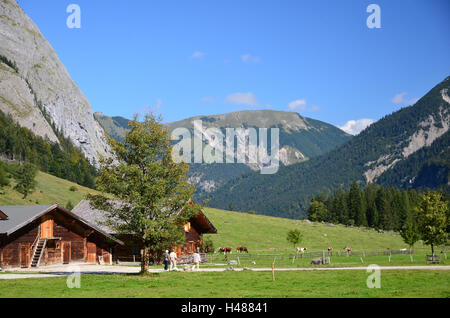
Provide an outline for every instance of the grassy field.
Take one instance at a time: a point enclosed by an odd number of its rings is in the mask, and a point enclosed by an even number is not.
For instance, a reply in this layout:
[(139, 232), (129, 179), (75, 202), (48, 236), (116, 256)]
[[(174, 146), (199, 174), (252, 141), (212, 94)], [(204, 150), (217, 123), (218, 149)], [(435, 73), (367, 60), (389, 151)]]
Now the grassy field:
[[(333, 247), (335, 251), (342, 251), (345, 246), (349, 246), (355, 251), (367, 251), (378, 250), (383, 251), (389, 249), (393, 250), (407, 247), (398, 233), (392, 232), (379, 233), (372, 229), (353, 227), (348, 227), (341, 225), (330, 225), (319, 223), (307, 223), (302, 220), (295, 220), (243, 213), (206, 208), (204, 212), (218, 230), (218, 234), (208, 234), (204, 236), (212, 239), (216, 248), (226, 246), (232, 247), (234, 253), (237, 246), (245, 245), (251, 253), (294, 253), (294, 247), (286, 241), (287, 231), (294, 229), (299, 229), (303, 235), (303, 241), (297, 245), (301, 247), (307, 247), (309, 251), (326, 251), (328, 247)], [(415, 251), (424, 251), (425, 247), (420, 242), (415, 245)]]
[[(37, 183), (36, 190), (30, 195), (26, 199), (22, 199), (23, 195), (14, 190), (13, 191), (14, 181), (12, 178), (12, 184), (0, 191), (0, 205), (32, 205), (37, 204), (41, 205), (58, 204), (65, 207), (70, 200), (74, 206), (82, 200), (87, 193), (95, 193), (96, 191), (79, 185), (75, 183), (62, 179), (56, 177), (39, 171), (36, 178)], [(69, 190), (73, 186), (78, 190), (74, 191)]]
[(198, 273), (171, 272), (167, 273), (153, 274), (149, 276), (127, 275), (82, 275), (80, 289), (69, 289), (66, 285), (67, 277), (11, 280), (0, 280), (0, 297), (4, 298), (13, 297), (43, 297), (47, 298), (60, 297), (134, 297), (140, 298), (144, 297), (157, 298), (162, 297), (185, 298), (214, 298), (218, 297), (231, 298), (271, 298), (334, 297), (338, 298), (357, 297), (450, 297), (450, 274), (446, 271), (386, 270), (381, 272), (381, 289), (371, 289), (367, 287), (366, 282), (369, 274), (362, 270), (358, 271), (340, 271), (276, 272), (276, 280), (272, 281), (272, 272), (256, 272), (244, 271), (240, 272)]

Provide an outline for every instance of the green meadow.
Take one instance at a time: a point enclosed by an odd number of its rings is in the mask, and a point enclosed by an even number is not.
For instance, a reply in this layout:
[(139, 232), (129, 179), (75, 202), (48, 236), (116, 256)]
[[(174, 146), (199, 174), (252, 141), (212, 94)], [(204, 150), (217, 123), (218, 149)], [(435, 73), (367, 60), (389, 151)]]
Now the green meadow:
[(82, 298), (86, 297), (157, 298), (169, 297), (174, 298), (215, 298), (219, 297), (230, 298), (277, 298), (330, 297), (340, 298), (355, 297), (371, 298), (384, 297), (422, 297), (445, 298), (450, 297), (450, 274), (446, 271), (386, 270), (382, 271), (380, 276), (381, 288), (368, 288), (366, 282), (370, 274), (363, 270), (348, 271), (307, 271), (275, 272), (275, 281), (273, 281), (271, 272), (254, 272), (250, 271), (232, 272), (172, 272), (153, 274), (147, 276), (131, 275), (81, 275), (80, 288), (69, 289), (66, 284), (67, 277), (9, 280), (0, 280), (0, 297), (24, 297), (28, 298), (39, 297), (51, 298), (58, 297), (68, 298), (77, 297)]
[[(65, 207), (70, 200), (74, 206), (77, 204), (89, 193), (95, 193), (96, 191), (79, 185), (64, 179), (59, 178), (49, 174), (39, 171), (36, 177), (37, 186), (34, 192), (25, 199), (23, 199), (23, 195), (12, 189), (15, 184), (14, 179), (11, 179), (11, 185), (0, 190), (0, 205), (45, 205), (58, 204)], [(70, 190), (71, 186), (75, 188), (75, 192)]]
[[(355, 251), (386, 251), (387, 249), (396, 250), (408, 247), (399, 234), (391, 231), (379, 233), (373, 229), (353, 227), (347, 227), (343, 225), (332, 225), (312, 222), (308, 223), (303, 220), (295, 220), (214, 209), (206, 208), (204, 212), (217, 229), (218, 234), (208, 234), (203, 237), (212, 239), (216, 249), (220, 247), (233, 247), (233, 253), (236, 253), (236, 247), (242, 245), (247, 247), (250, 253), (265, 253), (269, 254), (284, 253), (294, 253), (295, 249), (286, 239), (288, 230), (299, 229), (303, 236), (303, 240), (296, 246), (308, 248), (308, 251), (327, 251), (328, 247), (332, 247), (336, 251), (342, 252), (344, 247), (349, 246)], [(429, 249), (419, 242), (415, 246), (415, 251), (423, 251)]]

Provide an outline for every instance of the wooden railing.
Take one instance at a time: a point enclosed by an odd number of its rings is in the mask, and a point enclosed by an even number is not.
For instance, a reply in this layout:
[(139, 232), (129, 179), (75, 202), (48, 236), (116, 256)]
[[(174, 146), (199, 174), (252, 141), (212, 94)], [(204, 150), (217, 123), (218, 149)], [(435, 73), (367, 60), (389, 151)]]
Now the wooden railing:
[(34, 256), (36, 249), (37, 248), (41, 233), (41, 227), (39, 224), (38, 228), (38, 232), (36, 237), (31, 247), (32, 252), (31, 254), (30, 263), (28, 267), (31, 268), (32, 262), (32, 260)]

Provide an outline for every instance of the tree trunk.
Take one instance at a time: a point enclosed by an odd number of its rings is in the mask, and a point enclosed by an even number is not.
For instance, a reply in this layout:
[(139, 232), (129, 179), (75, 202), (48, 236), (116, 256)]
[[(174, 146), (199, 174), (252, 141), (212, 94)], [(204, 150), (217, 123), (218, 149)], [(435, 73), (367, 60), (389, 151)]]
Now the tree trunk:
[(432, 253), (433, 259), (434, 257), (434, 246), (435, 245), (431, 244)]
[(144, 247), (142, 251), (141, 266), (141, 274), (145, 274), (148, 273), (149, 267), (149, 249), (148, 247)]

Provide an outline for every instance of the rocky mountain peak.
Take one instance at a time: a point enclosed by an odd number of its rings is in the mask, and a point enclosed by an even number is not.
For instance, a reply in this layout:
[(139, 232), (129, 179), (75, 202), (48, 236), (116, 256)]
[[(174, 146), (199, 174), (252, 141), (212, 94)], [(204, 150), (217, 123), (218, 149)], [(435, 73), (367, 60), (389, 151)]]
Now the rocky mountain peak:
[(16, 0), (0, 0), (0, 55), (16, 65), (16, 70), (12, 70), (4, 63), (0, 63), (0, 108), (3, 112), (11, 114), (21, 125), (31, 129), (35, 134), (45, 137), (52, 141), (57, 142), (57, 138), (50, 124), (52, 123), (55, 129), (61, 131), (65, 137), (69, 137), (76, 146), (80, 148), (92, 164), (97, 165), (100, 155), (109, 156), (110, 150), (103, 129), (94, 119), (93, 113), (90, 103), (79, 88), (73, 81), (50, 44), (42, 35), (38, 28), (19, 6)]

